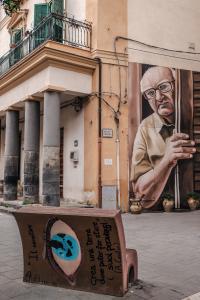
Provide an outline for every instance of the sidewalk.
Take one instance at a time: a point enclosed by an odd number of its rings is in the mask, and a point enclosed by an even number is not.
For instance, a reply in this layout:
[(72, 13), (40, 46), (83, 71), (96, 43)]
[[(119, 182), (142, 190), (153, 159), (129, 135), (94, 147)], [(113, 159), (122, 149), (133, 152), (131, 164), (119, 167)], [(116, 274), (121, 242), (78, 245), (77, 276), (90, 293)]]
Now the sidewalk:
[[(176, 213), (145, 213), (140, 215), (122, 214), (126, 238), (127, 247), (134, 248), (138, 251), (139, 261), (139, 271), (140, 285), (132, 287), (122, 299), (145, 300), (179, 300), (196, 293), (200, 292), (200, 234), (199, 230), (200, 210), (192, 212)], [(12, 215), (0, 212), (0, 299), (3, 300), (13, 299), (18, 300), (36, 300), (40, 299), (45, 300), (62, 300), (67, 299), (71, 300), (80, 299), (86, 300), (120, 299), (115, 297), (75, 291), (52, 287), (23, 283), (22, 280), (23, 264), (21, 243), (19, 233), (14, 219)]]

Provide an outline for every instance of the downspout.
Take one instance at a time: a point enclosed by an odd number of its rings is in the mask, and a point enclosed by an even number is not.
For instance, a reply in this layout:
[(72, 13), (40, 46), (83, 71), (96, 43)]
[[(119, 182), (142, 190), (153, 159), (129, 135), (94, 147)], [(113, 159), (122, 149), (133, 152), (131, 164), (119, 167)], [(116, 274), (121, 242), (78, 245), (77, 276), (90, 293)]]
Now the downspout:
[(117, 209), (121, 209), (121, 205), (120, 190), (120, 146), (119, 129), (119, 117), (117, 114), (115, 118), (116, 126), (116, 163), (117, 179), (117, 185), (116, 198), (117, 196), (116, 207)]
[(101, 138), (102, 124), (102, 116), (101, 112), (102, 108), (102, 70), (102, 63), (101, 58), (97, 58), (99, 65), (99, 80), (98, 99), (98, 197), (98, 207), (101, 208), (102, 208), (102, 168), (101, 164), (102, 150), (102, 142)]
[(117, 52), (116, 44), (117, 40), (121, 37), (117, 36), (115, 39), (114, 44), (114, 49), (116, 57), (118, 63), (119, 77), (119, 83), (120, 97), (118, 105), (118, 109), (115, 116), (116, 130), (116, 174), (117, 178), (116, 179), (117, 183), (117, 187), (116, 196), (117, 197), (116, 206), (117, 209), (121, 209), (121, 198), (120, 193), (121, 195), (120, 188), (120, 141), (119, 124), (120, 108), (122, 97), (121, 76), (120, 62), (119, 59)]
[[(180, 101), (181, 89), (180, 70), (176, 69), (176, 77), (175, 86), (176, 90), (175, 99), (175, 133), (179, 133), (180, 131), (180, 117), (181, 119), (180, 112)], [(175, 207), (176, 209), (180, 209), (180, 192), (179, 173), (179, 164), (177, 161), (177, 164), (175, 168)]]

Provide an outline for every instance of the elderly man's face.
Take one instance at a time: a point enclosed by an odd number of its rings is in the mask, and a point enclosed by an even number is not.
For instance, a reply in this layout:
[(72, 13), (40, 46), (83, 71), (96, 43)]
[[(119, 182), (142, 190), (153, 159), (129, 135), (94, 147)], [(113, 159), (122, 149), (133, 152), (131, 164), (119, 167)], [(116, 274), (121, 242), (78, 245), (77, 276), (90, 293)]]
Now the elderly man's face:
[[(174, 79), (172, 73), (170, 69), (165, 67), (153, 67), (149, 69), (148, 69), (144, 75), (141, 81), (141, 89), (142, 93), (146, 92), (149, 93), (149, 103), (152, 109), (159, 115), (165, 119), (169, 121), (173, 121), (174, 111)], [(170, 83), (172, 88), (170, 91), (164, 89), (165, 85), (164, 83)], [(154, 97), (151, 98), (151, 94), (152, 96), (154, 91), (155, 93)], [(156, 90), (155, 91), (151, 90), (152, 88)]]

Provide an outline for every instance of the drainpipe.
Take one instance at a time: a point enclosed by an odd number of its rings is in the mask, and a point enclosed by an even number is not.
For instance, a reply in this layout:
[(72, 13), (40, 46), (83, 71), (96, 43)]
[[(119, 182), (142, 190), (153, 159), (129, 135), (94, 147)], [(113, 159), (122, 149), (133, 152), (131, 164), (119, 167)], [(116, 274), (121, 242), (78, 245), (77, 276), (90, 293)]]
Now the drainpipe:
[(116, 128), (116, 163), (117, 179), (117, 185), (116, 198), (117, 196), (116, 207), (117, 209), (121, 209), (121, 205), (120, 190), (120, 146), (119, 129), (119, 116), (117, 115), (115, 116)]
[[(180, 131), (180, 117), (181, 119), (180, 112), (180, 98), (181, 92), (180, 87), (181, 83), (180, 76), (180, 70), (176, 70), (176, 79), (175, 83), (176, 85), (175, 104), (175, 133), (179, 133)], [(175, 168), (175, 207), (176, 209), (180, 209), (180, 192), (179, 173), (179, 164), (177, 161), (177, 164)]]
[(101, 208), (102, 208), (102, 168), (101, 164), (102, 150), (102, 142), (101, 138), (102, 124), (102, 117), (101, 113), (102, 107), (102, 98), (101, 100), (102, 94), (102, 62), (100, 58), (97, 58), (99, 65), (99, 86), (98, 95), (99, 93), (98, 102), (98, 168), (98, 192), (99, 196), (98, 207)]

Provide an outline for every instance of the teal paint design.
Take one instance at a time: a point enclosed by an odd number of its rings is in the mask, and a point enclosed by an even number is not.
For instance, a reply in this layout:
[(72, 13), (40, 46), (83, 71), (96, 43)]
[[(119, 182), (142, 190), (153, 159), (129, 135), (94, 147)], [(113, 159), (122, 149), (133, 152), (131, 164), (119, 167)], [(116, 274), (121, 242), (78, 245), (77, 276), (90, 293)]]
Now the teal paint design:
[(62, 233), (58, 233), (51, 238), (50, 245), (54, 254), (58, 256), (59, 258), (63, 260), (70, 261), (76, 260), (80, 252), (80, 248), (78, 243), (76, 239), (73, 236), (64, 234)]

